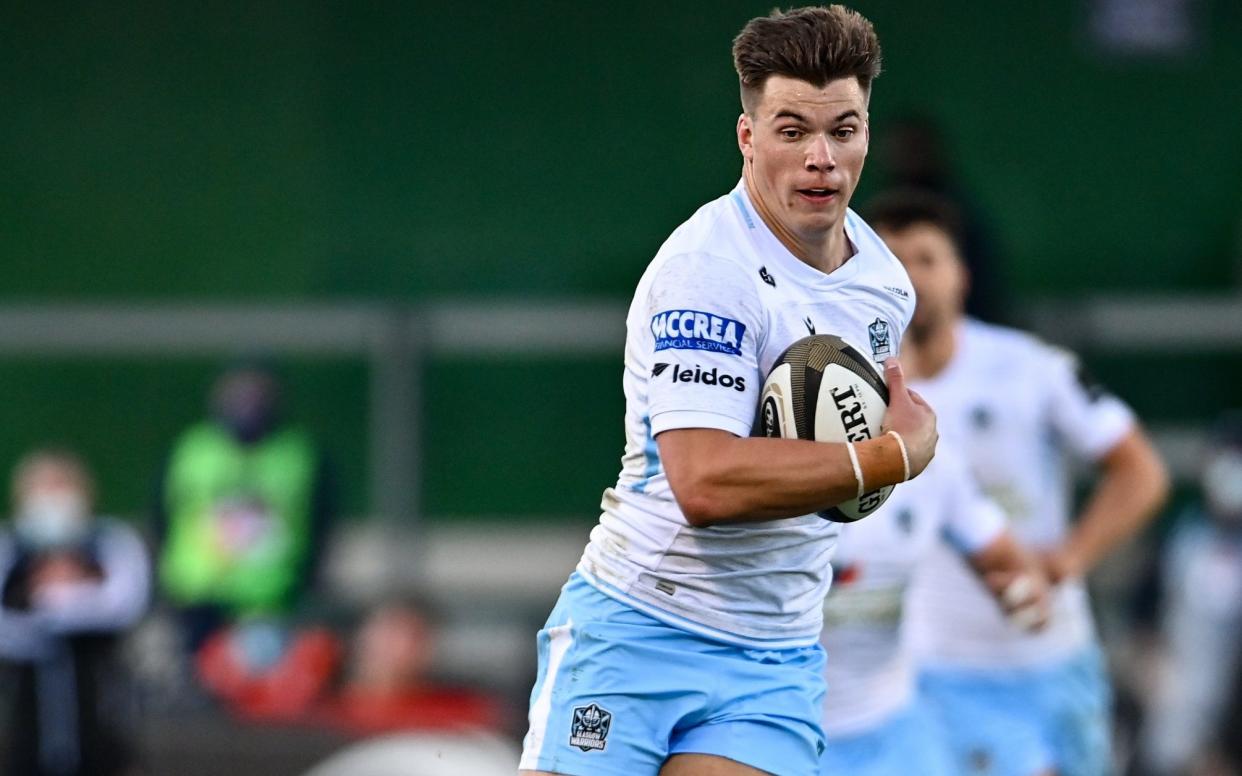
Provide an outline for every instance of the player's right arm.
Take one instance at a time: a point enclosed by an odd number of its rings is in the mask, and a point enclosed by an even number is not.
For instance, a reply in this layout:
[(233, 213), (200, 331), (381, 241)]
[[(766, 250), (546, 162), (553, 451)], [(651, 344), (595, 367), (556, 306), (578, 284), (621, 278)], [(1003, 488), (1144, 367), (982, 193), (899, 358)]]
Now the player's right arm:
[[(781, 305), (787, 301), (760, 290), (751, 270), (726, 257), (690, 252), (661, 257), (640, 284), (641, 312), (632, 322), (627, 346), (651, 361), (645, 367), (645, 407), (666, 478), (685, 519), (694, 526), (805, 516), (858, 496), (859, 484), (845, 444), (749, 437), (763, 383), (760, 355), (770, 322), (766, 305)], [(912, 476), (922, 471), (933, 454), (936, 438), (934, 413), (921, 398), (907, 390), (896, 359), (884, 365), (891, 395), (884, 428), (898, 431), (906, 445)], [(867, 491), (904, 480), (905, 470), (898, 439), (887, 434), (854, 445)], [(694, 375), (714, 374), (711, 381), (695, 379)]]
[[(669, 485), (687, 522), (696, 526), (803, 516), (835, 506), (858, 495), (858, 481), (845, 444), (758, 437), (740, 437), (722, 429), (684, 428), (665, 431), (656, 437)], [(934, 454), (937, 437), (934, 412), (921, 397), (906, 388), (899, 361), (890, 358), (885, 364), (885, 374), (891, 396), (883, 431), (895, 430), (905, 441), (912, 477), (923, 471)], [(905, 481), (905, 468), (898, 440), (888, 433), (854, 445), (868, 490)]]

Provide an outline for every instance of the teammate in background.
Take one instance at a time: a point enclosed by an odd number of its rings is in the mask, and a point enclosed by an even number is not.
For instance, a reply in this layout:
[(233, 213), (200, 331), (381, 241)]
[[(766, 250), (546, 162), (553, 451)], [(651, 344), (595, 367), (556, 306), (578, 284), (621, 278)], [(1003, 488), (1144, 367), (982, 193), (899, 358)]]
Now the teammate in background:
[[(587, 776), (742, 776), (764, 772), (792, 776), (819, 774), (824, 653), (818, 642), (838, 526), (813, 514), (884, 484), (901, 482), (922, 471), (935, 452), (935, 420), (927, 405), (906, 389), (895, 353), (914, 306), (907, 274), (870, 228), (847, 207), (867, 155), (869, 89), (880, 68), (880, 49), (871, 24), (855, 12), (834, 6), (802, 9), (751, 20), (733, 43), (743, 108), (736, 127), (743, 178), (730, 193), (703, 206), (666, 241), (640, 281), (629, 312), (624, 375), (627, 444), (617, 485), (604, 491), (600, 522), (538, 640), (539, 667), (520, 767), (529, 771)], [(857, 467), (846, 444), (750, 437), (763, 379), (779, 355), (793, 342), (813, 331), (838, 334), (883, 364), (892, 396), (882, 436), (854, 444)], [(669, 128), (681, 131), (680, 117), (669, 117)]]
[(916, 766), (919, 776), (953, 776), (960, 773), (936, 716), (915, 700), (915, 672), (912, 658), (901, 637), (905, 597), (910, 584), (929, 552), (943, 537), (961, 554), (1008, 615), (1014, 634), (1043, 627), (1048, 615), (1047, 584), (1036, 558), (1023, 551), (1005, 526), (1004, 514), (980, 493), (962, 458), (942, 442), (936, 458), (921, 477), (895, 490), (880, 510), (865, 520), (844, 527), (834, 560), (834, 585), (825, 602), (822, 640), (828, 659), (825, 677), (828, 688), (823, 724), (827, 740), (821, 764), (823, 776), (908, 776)]
[[(911, 640), (922, 668), (920, 686), (926, 697), (953, 719), (949, 728), (960, 767), (974, 773), (1026, 775), (1051, 770), (1066, 776), (1101, 774), (1110, 771), (1109, 689), (1082, 579), (1107, 552), (1142, 528), (1163, 502), (1169, 485), (1165, 468), (1136, 419), (1123, 403), (1087, 377), (1075, 357), (1022, 332), (968, 319), (962, 313), (968, 280), (958, 253), (953, 215), (940, 200), (925, 194), (896, 192), (877, 200), (868, 216), (907, 269), (919, 296), (906, 344), (906, 364), (920, 379), (920, 389), (939, 413), (945, 440), (964, 452), (980, 485), (1005, 511), (1015, 537), (1040, 554), (1047, 576), (1056, 585), (1049, 627), (1035, 635), (1015, 631), (987, 600), (988, 594), (957, 555), (946, 547), (937, 548), (911, 593), (909, 623)], [(1071, 521), (1071, 463), (1077, 458), (1099, 464), (1099, 476), (1081, 512)]]

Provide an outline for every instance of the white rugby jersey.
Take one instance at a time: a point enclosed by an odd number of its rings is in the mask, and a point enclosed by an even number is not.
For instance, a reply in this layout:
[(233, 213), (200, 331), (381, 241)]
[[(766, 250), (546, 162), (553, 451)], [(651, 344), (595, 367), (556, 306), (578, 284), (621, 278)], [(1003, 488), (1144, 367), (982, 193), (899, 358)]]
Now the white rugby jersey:
[(852, 258), (828, 275), (799, 260), (775, 237), (755, 211), (742, 182), (731, 193), (703, 206), (668, 238), (640, 280), (628, 315), (624, 370), (626, 446), (618, 483), (604, 492), (601, 517), (577, 569), (601, 591), (676, 626), (741, 645), (774, 648), (814, 644), (820, 630), (823, 600), (831, 580), (830, 561), (839, 526), (816, 516), (700, 528), (687, 524), (665, 479), (655, 435), (673, 428), (711, 428), (749, 437), (765, 375), (788, 345), (812, 332), (839, 335), (879, 363), (896, 352), (913, 310), (914, 293), (905, 271), (874, 232), (851, 210), (844, 225), (854, 251)]
[[(829, 737), (852, 736), (874, 729), (911, 702), (914, 684), (912, 659), (901, 637), (904, 600), (913, 575), (942, 537), (966, 557), (978, 552), (1002, 534), (1005, 517), (998, 507), (982, 495), (961, 458), (942, 443), (933, 461), (920, 476), (897, 487), (879, 511), (864, 520), (843, 526), (833, 565), (836, 572), (833, 587), (824, 604), (824, 628), (820, 639), (827, 653), (826, 681), (828, 690), (824, 706), (823, 728)], [(984, 604), (1000, 611), (993, 600)]]
[[(1067, 534), (1072, 506), (1072, 463), (1098, 460), (1128, 433), (1134, 421), (1128, 406), (1084, 377), (1075, 356), (1023, 332), (967, 319), (959, 328), (955, 355), (939, 376), (913, 385), (936, 410), (941, 437), (962, 451), (983, 491), (1005, 510), (1010, 528), (1021, 543), (1036, 550), (1057, 546)], [(912, 643), (924, 664), (963, 667), (1023, 667), (1054, 662), (1072, 655), (1094, 640), (1094, 632), (1084, 586), (1071, 580), (1053, 591), (1051, 620), (1046, 630), (1032, 634), (1013, 629), (995, 606), (987, 606), (988, 593), (953, 552), (941, 547), (925, 567), (913, 589), (909, 624)]]

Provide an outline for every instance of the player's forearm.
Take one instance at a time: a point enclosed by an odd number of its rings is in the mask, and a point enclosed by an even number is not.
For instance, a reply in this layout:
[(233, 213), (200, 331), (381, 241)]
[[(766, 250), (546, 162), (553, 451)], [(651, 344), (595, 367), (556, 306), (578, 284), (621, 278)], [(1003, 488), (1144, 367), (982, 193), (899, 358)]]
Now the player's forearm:
[(981, 580), (993, 595), (1004, 612), (1016, 623), (1029, 630), (1038, 630), (1048, 620), (1047, 579), (1036, 558), (1020, 546), (1007, 530), (984, 547), (970, 556), (969, 561)]
[(1143, 432), (1136, 428), (1106, 455), (1103, 461), (1103, 473), (1081, 514), (1076, 527), (1060, 551), (1060, 564), (1054, 563), (1051, 570), (1054, 578), (1085, 575), (1116, 546), (1141, 530), (1165, 502), (1169, 487), (1169, 477), (1163, 462)]
[(990, 573), (1020, 573), (1034, 568), (1034, 558), (1019, 545), (1008, 531), (1004, 531), (982, 548), (968, 557), (969, 563), (981, 578)]
[[(711, 432), (682, 432), (669, 439), (661, 434), (661, 450), (671, 488), (688, 522), (697, 526), (747, 521), (758, 521), (800, 516), (820, 511), (857, 497), (860, 485), (845, 445), (795, 440), (760, 438), (741, 438), (722, 432), (707, 437)], [(900, 450), (894, 437), (889, 436), (854, 444), (867, 491), (902, 481), (904, 477)]]

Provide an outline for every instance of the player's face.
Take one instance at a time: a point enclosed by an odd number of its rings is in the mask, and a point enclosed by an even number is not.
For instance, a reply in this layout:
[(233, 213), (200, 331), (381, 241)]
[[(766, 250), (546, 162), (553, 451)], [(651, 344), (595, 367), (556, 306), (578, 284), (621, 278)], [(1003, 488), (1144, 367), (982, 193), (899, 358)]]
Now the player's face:
[(932, 331), (955, 322), (962, 313), (968, 283), (966, 271), (952, 238), (942, 229), (931, 224), (917, 223), (899, 231), (879, 230), (880, 236), (905, 267), (917, 295), (916, 309), (911, 324), (916, 333)]
[(748, 169), (748, 182), (766, 211), (792, 232), (811, 239), (842, 223), (846, 209), (861, 174), (868, 148), (867, 96), (854, 77), (835, 80), (822, 87), (784, 76), (772, 76), (766, 81), (759, 103), (738, 119), (738, 143)]

